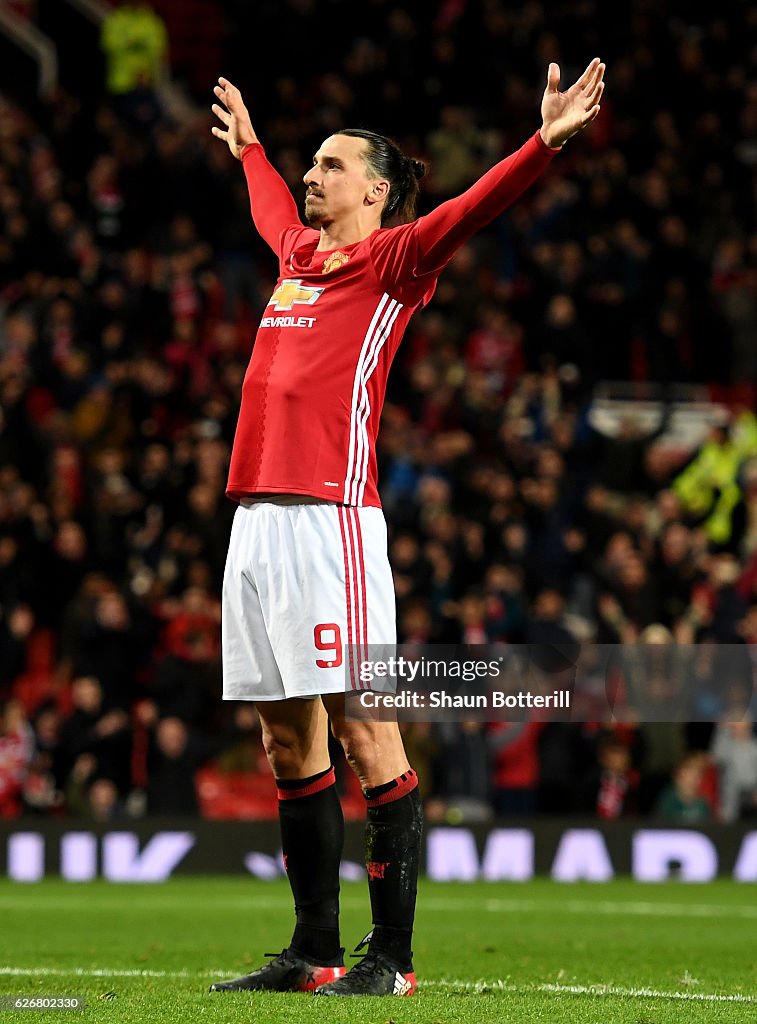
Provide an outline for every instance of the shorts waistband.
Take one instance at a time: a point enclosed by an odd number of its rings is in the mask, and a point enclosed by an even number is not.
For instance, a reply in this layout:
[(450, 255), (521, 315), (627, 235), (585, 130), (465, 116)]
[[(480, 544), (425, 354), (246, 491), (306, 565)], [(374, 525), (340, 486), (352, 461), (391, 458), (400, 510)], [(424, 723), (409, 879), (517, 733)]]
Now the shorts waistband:
[(307, 495), (279, 494), (258, 494), (246, 496), (240, 499), (239, 504), (246, 509), (261, 504), (275, 504), (281, 506), (312, 505), (337, 505), (339, 503)]

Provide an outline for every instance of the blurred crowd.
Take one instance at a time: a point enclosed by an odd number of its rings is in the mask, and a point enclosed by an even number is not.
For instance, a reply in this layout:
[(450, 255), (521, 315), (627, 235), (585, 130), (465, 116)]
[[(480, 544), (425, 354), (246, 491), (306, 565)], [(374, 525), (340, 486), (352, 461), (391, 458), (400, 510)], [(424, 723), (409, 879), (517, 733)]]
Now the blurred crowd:
[[(322, 138), (341, 126), (364, 125), (391, 135), (430, 165), (420, 212), (459, 192), (537, 130), (545, 69), (555, 59), (569, 84), (596, 53), (609, 65), (599, 121), (564, 151), (527, 195), (458, 253), (428, 309), (414, 316), (392, 372), (378, 451), (402, 642), (533, 643), (548, 635), (596, 641), (749, 645), (757, 642), (757, 336), (757, 234), (753, 212), (757, 163), (756, 8), (736, 0), (721, 10), (687, 0), (565, 3), (444, 0), (434, 3), (287, 0), (252, 4), (203, 0), (225, 63), (216, 69), (240, 85), (269, 156), (301, 201), (302, 178)], [(211, 78), (202, 109), (166, 110), (157, 81), (141, 70), (125, 84), (109, 67), (96, 103), (62, 88), (35, 108), (0, 95), (0, 814), (83, 814), (106, 821), (127, 814), (211, 813), (194, 780), (199, 766), (222, 776), (261, 768), (256, 716), (219, 700), (219, 595), (233, 506), (223, 491), (251, 339), (274, 282), (276, 263), (251, 226), (244, 176), (225, 146), (210, 135)], [(757, 812), (757, 742), (746, 705), (734, 716), (727, 700), (711, 707), (711, 723), (608, 725), (560, 722), (405, 727), (432, 821), (518, 813), (657, 814), (676, 821), (729, 820)], [(630, 420), (613, 438), (596, 433), (588, 415), (595, 383), (606, 380), (715, 383), (741, 403), (698, 451), (672, 452)]]

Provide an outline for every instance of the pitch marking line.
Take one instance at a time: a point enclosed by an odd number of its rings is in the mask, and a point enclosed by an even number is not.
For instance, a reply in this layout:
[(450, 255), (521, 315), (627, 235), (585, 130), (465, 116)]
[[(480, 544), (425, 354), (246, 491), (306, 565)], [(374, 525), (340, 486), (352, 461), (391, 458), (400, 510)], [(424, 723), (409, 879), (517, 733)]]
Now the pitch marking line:
[(525, 993), (531, 992), (598, 996), (603, 997), (620, 997), (654, 999), (670, 999), (674, 1000), (713, 1003), (719, 1002), (757, 1004), (757, 996), (752, 996), (737, 994), (715, 994), (657, 990), (646, 987), (634, 988), (609, 985), (566, 985), (551, 983), (528, 985), (517, 985), (499, 980), (473, 982), (461, 980), (447, 980), (421, 982), (419, 987), (426, 989), (440, 989), (453, 992), (460, 989), (479, 994), (490, 992)]
[(559, 904), (542, 901), (489, 899), (485, 902), (484, 909), (491, 912), (544, 910), (551, 913), (562, 912), (581, 914), (634, 915), (634, 916), (728, 917), (757, 918), (757, 907), (747, 906), (735, 906), (731, 907), (722, 905), (662, 903), (638, 901), (584, 901), (572, 900)]
[[(497, 993), (542, 993), (650, 999), (667, 999), (692, 1002), (757, 1004), (757, 996), (734, 994), (719, 994), (656, 990), (648, 987), (633, 988), (609, 985), (568, 985), (553, 983), (518, 985), (501, 980), (471, 982), (466, 980), (442, 979), (435, 981), (421, 982), (420, 989), (430, 991), (438, 990), (452, 992), (461, 990), (478, 994)], [(200, 979), (223, 976), (227, 971), (222, 970), (197, 972), (138, 969), (73, 968), (69, 970), (51, 967), (24, 968), (0, 967), (0, 976), (29, 977), (44, 977), (53, 976), (87, 978), (131, 978)]]
[(187, 978), (204, 977), (205, 973), (178, 971), (159, 971), (147, 969), (137, 969), (73, 968), (69, 969), (50, 967), (26, 968), (7, 967), (0, 967), (0, 975), (5, 976), (45, 977), (54, 976), (83, 978), (87, 977), (160, 978)]
[[(618, 915), (660, 917), (757, 919), (757, 906), (734, 906), (699, 903), (688, 904), (646, 901), (570, 900), (557, 904), (546, 901), (515, 898), (472, 899), (467, 902), (470, 907), (489, 913), (521, 913), (544, 912), (553, 915), (557, 913)], [(215, 907), (274, 909), (291, 908), (291, 897), (251, 896), (213, 902)], [(459, 909), (460, 901), (431, 896), (423, 899), (419, 905), (420, 912), (446, 912)], [(58, 909), (75, 910), (67, 900), (53, 899), (34, 904), (39, 908), (51, 910)], [(105, 899), (87, 908), (87, 913), (103, 912), (120, 907), (120, 903)], [(20, 901), (0, 896), (0, 909), (13, 910), (22, 905)], [(349, 899), (342, 899), (342, 908), (349, 910), (364, 906)]]

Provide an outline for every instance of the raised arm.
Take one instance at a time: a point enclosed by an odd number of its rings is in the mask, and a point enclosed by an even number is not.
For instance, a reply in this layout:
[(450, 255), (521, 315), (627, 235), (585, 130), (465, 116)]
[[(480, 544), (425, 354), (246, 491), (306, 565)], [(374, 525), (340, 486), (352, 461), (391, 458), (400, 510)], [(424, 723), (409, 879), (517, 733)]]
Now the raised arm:
[(416, 222), (417, 256), (415, 275), (420, 276), (440, 270), (463, 244), (516, 200), (543, 171), (558, 150), (547, 148), (537, 132), (521, 148), (486, 172), (474, 185), (461, 195), (445, 202)]
[(543, 126), (522, 148), (496, 165), (463, 194), (442, 204), (417, 222), (417, 253), (416, 276), (438, 271), (464, 242), (508, 207), (536, 179), (567, 140), (595, 119), (599, 111), (599, 101), (604, 87), (603, 78), (605, 66), (595, 57), (579, 80), (564, 93), (559, 92), (560, 72), (557, 64), (549, 64), (546, 88), (542, 103)]
[(214, 93), (224, 106), (214, 102), (211, 108), (226, 128), (212, 127), (212, 134), (227, 143), (233, 156), (242, 162), (248, 186), (252, 216), (258, 233), (278, 255), (282, 230), (293, 225), (301, 225), (296, 204), (287, 185), (268, 160), (253, 128), (249, 113), (243, 101), (239, 90), (224, 78), (219, 78), (219, 83), (214, 89)]

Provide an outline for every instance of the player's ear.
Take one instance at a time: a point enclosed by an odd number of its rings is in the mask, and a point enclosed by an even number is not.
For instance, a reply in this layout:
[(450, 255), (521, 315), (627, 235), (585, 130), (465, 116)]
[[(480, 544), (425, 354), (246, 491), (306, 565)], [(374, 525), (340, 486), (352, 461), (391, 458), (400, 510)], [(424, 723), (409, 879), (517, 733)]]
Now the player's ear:
[(366, 201), (371, 205), (378, 203), (382, 203), (387, 199), (390, 187), (389, 182), (383, 179), (376, 179), (371, 185), (366, 196)]

